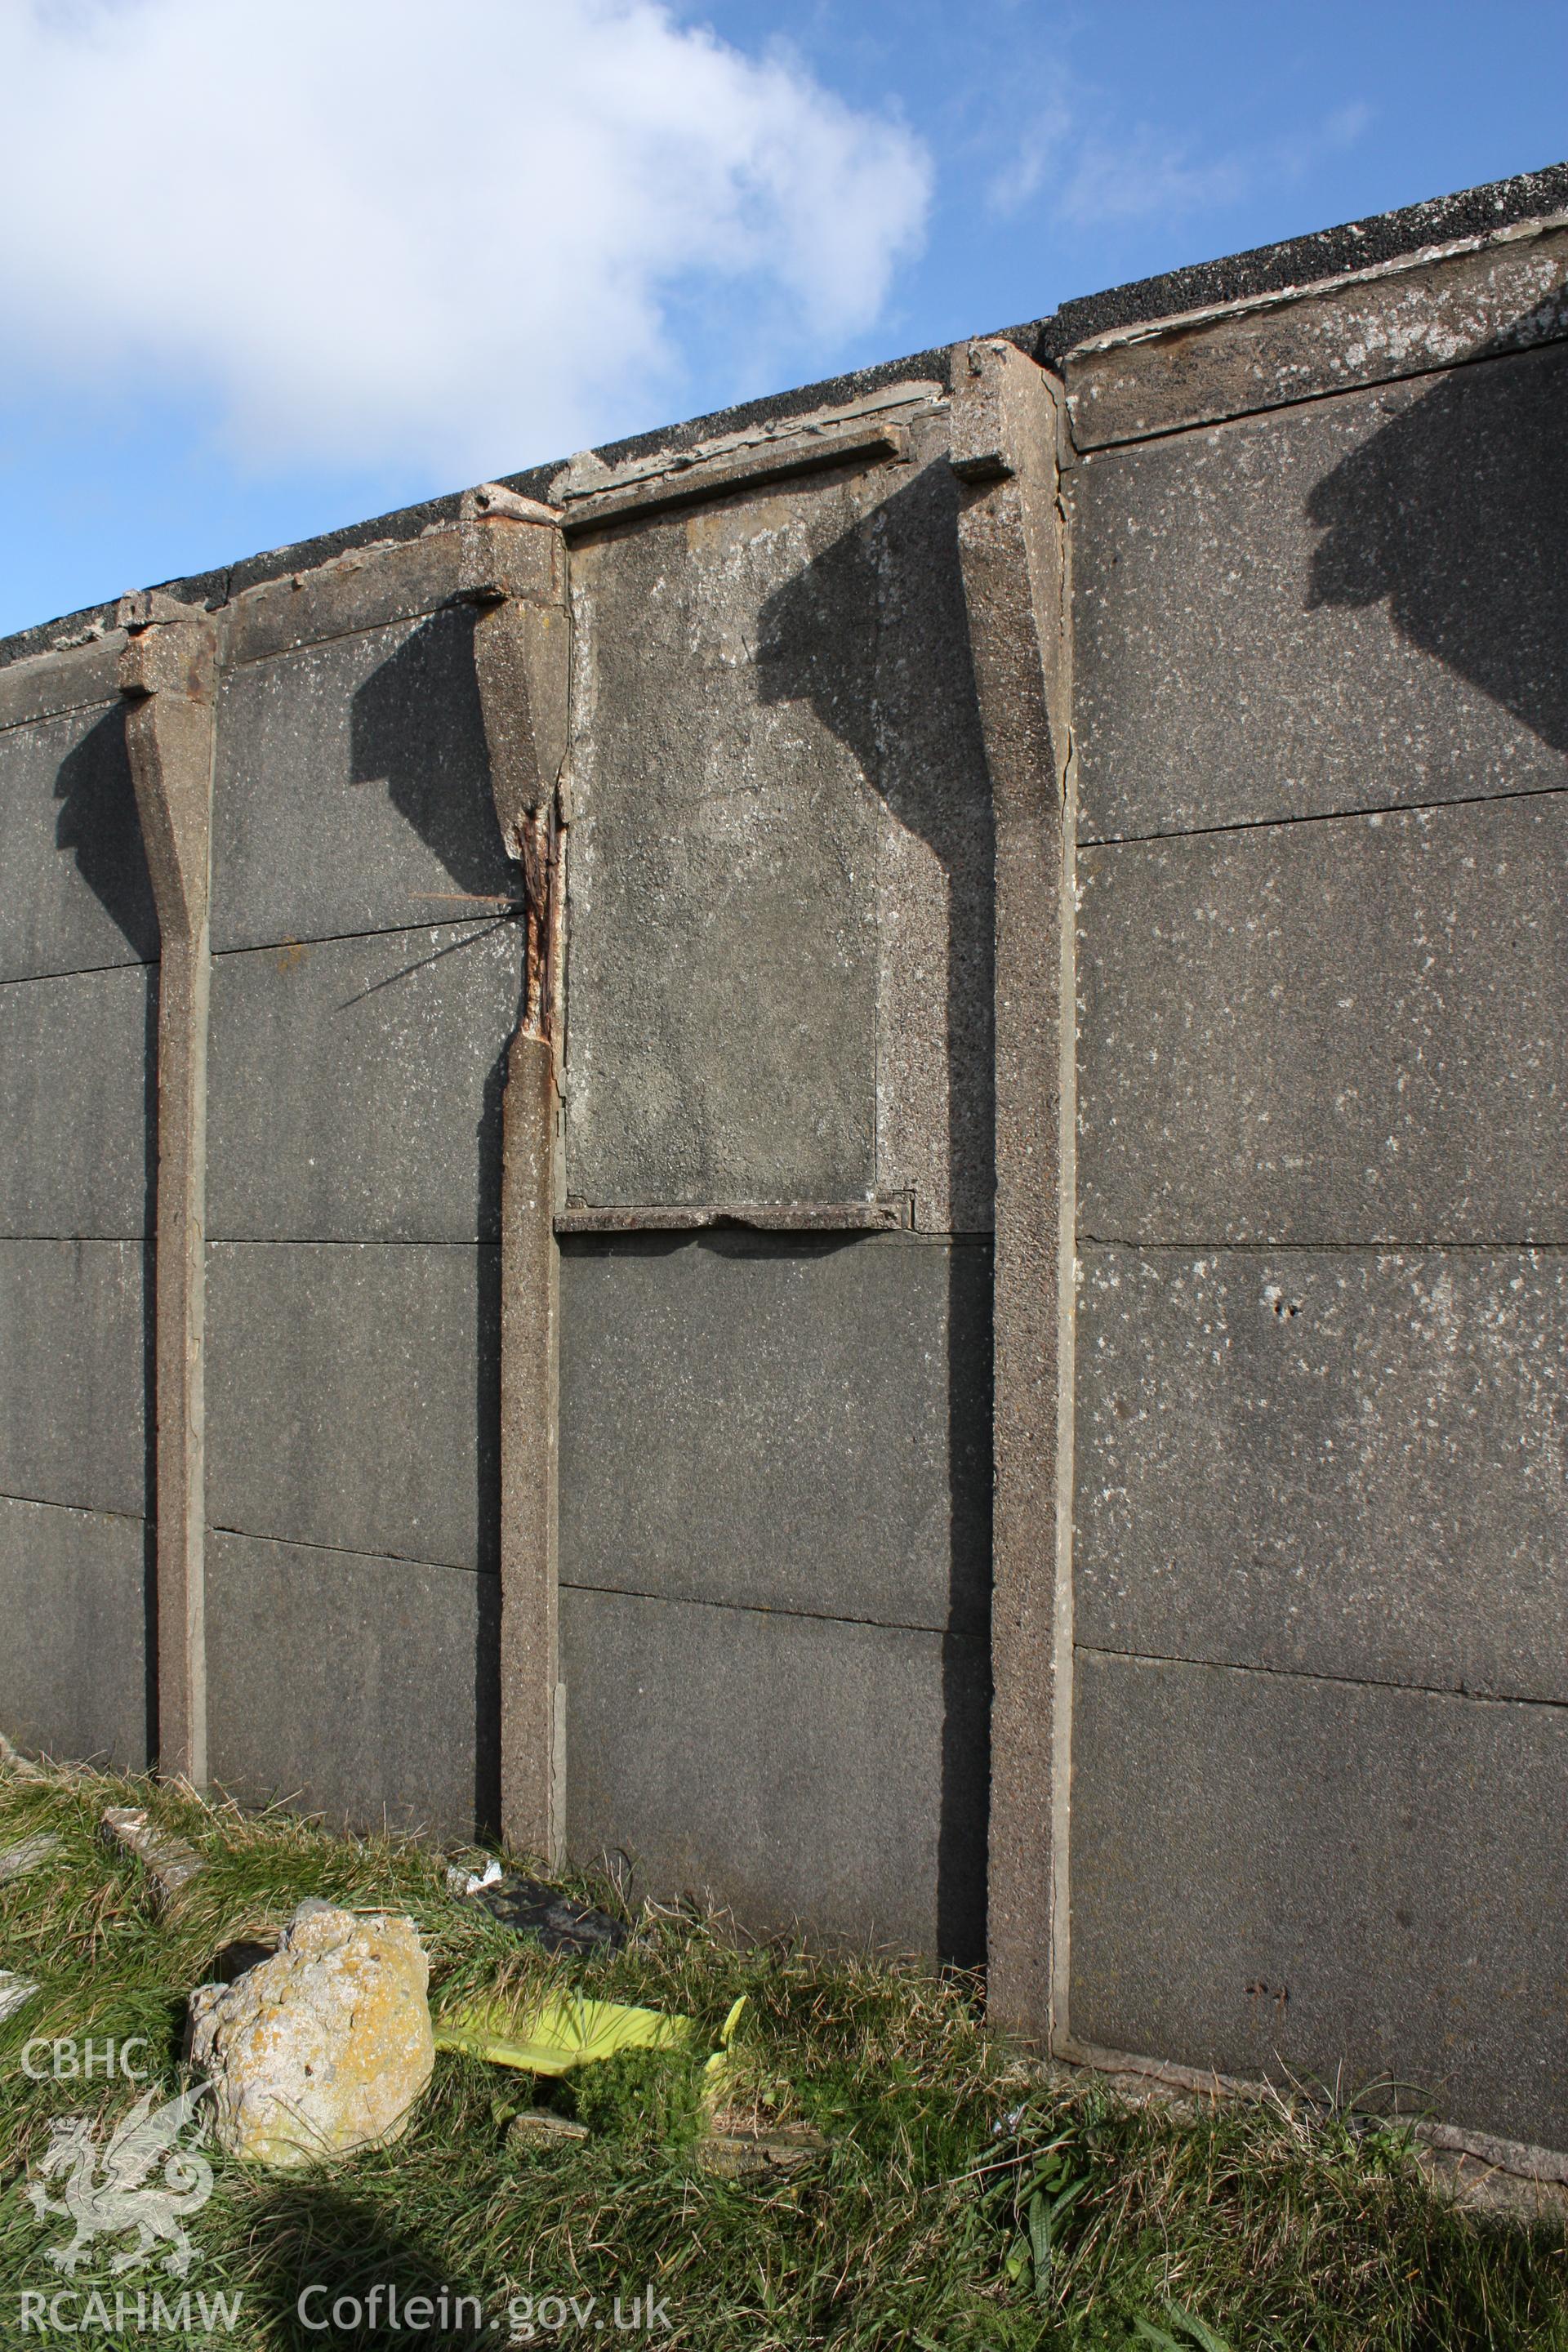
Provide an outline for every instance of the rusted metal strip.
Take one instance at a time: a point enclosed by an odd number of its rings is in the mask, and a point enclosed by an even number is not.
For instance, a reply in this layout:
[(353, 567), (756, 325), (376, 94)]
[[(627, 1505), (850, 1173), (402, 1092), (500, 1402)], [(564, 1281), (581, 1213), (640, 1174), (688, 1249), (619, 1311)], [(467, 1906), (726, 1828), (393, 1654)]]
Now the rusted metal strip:
[(1066, 1983), (1066, 1808), (1071, 1690), (1070, 1553), (1073, 1037), (1068, 547), (1058, 493), (1064, 417), (1056, 382), (1008, 342), (973, 342), (957, 355), (951, 461), (969, 488), (957, 530), (994, 820), (995, 1213), (993, 1673), (988, 1943), (990, 2009), (999, 2023), (1044, 2042), (1061, 2018)]
[(205, 613), (152, 592), (122, 599), (118, 618), (128, 634), (119, 666), (127, 748), (160, 927), (155, 1307), (156, 1474), (157, 1759), (162, 1772), (202, 1786), (207, 1775), (205, 1601), (205, 1142), (210, 834), (217, 668), (217, 633)]

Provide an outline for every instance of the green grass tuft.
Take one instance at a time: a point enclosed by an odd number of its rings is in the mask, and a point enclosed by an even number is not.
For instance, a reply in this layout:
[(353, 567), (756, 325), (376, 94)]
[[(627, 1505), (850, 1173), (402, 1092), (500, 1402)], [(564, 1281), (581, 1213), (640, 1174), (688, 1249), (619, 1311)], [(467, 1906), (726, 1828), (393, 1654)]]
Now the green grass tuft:
[[(643, 1912), (636, 1948), (593, 1965), (552, 1959), (446, 1892), (442, 1858), (411, 1840), (338, 1838), (281, 1812), (252, 1816), (153, 1785), (74, 1772), (28, 1781), (0, 1774), (0, 1847), (47, 1829), (62, 1843), (31, 1875), (0, 1887), (0, 1964), (38, 1981), (38, 1997), (0, 2028), (0, 2344), (174, 2345), (208, 2339), (139, 2332), (19, 2330), (19, 2295), (64, 2284), (44, 2258), (64, 2225), (37, 2218), (22, 2192), (57, 2116), (125, 2114), (137, 2085), (27, 2079), (19, 2061), (31, 2036), (146, 2037), (163, 2092), (182, 2087), (184, 1999), (225, 1946), (279, 1927), (304, 1895), (409, 1911), (431, 1956), (433, 2008), (498, 1991), (520, 2009), (543, 1989), (570, 1987), (695, 2014), (710, 2048), (734, 1999), (749, 1995), (724, 2095), (726, 2124), (811, 2124), (830, 2144), (822, 2159), (789, 2179), (733, 2180), (704, 2174), (694, 2160), (701, 2084), (693, 2061), (630, 2055), (551, 2088), (446, 2053), (411, 2128), (397, 2145), (306, 2176), (267, 2175), (214, 2155), (215, 2193), (191, 2227), (203, 2253), (189, 2289), (242, 2295), (240, 2325), (209, 2338), (250, 2352), (312, 2346), (645, 2340), (613, 2321), (650, 2291), (659, 2317), (650, 2340), (712, 2351), (1138, 2352), (1568, 2352), (1568, 2257), (1560, 2233), (1453, 2210), (1432, 2194), (1403, 2134), (1352, 2126), (1303, 2100), (1186, 2113), (1122, 2102), (1103, 2087), (1049, 2084), (982, 2026), (975, 1980), (780, 1941), (761, 1948), (694, 1910)], [(138, 1864), (101, 1845), (96, 1822), (108, 1803), (139, 1803), (206, 1857), (205, 1871), (162, 1913)], [(476, 2297), (480, 2328), (305, 2327), (296, 2306), (315, 2282), (314, 2315), (373, 2288)], [(517, 2108), (548, 2098), (591, 2126), (586, 2143), (516, 2147), (507, 2136)], [(117, 2242), (104, 2239), (96, 2282), (104, 2294), (182, 2291), (156, 2269), (108, 2277)], [(572, 1890), (617, 1910), (614, 1889), (577, 1877)]]

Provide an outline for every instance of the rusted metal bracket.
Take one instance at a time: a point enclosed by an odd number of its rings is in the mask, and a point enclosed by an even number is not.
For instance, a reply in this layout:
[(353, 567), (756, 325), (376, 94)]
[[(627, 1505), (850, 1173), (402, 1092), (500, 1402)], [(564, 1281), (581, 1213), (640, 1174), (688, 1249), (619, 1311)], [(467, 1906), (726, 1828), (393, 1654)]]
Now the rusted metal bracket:
[(526, 941), (521, 1024), (510, 1045), (503, 1110), (501, 1202), (500, 1826), (509, 1844), (555, 1864), (564, 1843), (564, 1695), (559, 1674), (557, 1447), (560, 1265), (554, 1230), (559, 1101), (556, 1067), (565, 814), (562, 780), (567, 743), (569, 645), (566, 550), (555, 511), (493, 484), (468, 493), (460, 508), (459, 593), (476, 605), (475, 661), (496, 812), (507, 851), (522, 867)]
[(125, 706), (125, 739), (160, 928), (155, 1307), (156, 1475), (157, 1756), (161, 1770), (202, 1786), (207, 1776), (205, 1609), (205, 1214), (210, 843), (217, 671), (217, 632), (205, 610), (178, 604), (158, 591), (121, 598), (117, 619), (128, 634), (118, 671)]
[(988, 1906), (989, 2004), (998, 2022), (1043, 2042), (1062, 2020), (1066, 1981), (1066, 1804), (1071, 1691), (1070, 1542), (1073, 1125), (1072, 845), (1068, 549), (1058, 484), (1065, 433), (1059, 386), (1010, 342), (975, 341), (955, 352), (951, 464), (970, 490), (958, 517), (961, 560), (994, 819), (995, 1220), (992, 1788)]

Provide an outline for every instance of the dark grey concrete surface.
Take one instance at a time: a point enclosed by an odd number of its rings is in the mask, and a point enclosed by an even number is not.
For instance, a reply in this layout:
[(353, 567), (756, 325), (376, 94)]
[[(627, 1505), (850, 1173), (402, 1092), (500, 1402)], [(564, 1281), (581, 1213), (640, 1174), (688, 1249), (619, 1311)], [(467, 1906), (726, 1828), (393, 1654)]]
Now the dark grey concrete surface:
[(988, 1622), (990, 1465), (990, 1250), (896, 1237), (815, 1241), (718, 1234), (564, 1244), (562, 1269), (561, 1559), (565, 1581), (653, 1595), (874, 1620), (882, 1623), (984, 1633)]
[(1089, 457), (1074, 476), (1076, 683), (1081, 839), (1169, 832), (1352, 809), (1430, 803), (1568, 785), (1568, 693), (1560, 651), (1568, 625), (1568, 469), (1562, 465), (1560, 420), (1568, 390), (1568, 350), (1559, 346)]
[(954, 520), (957, 493), (936, 439), (914, 468), (887, 465), (751, 493), (574, 549), (573, 569), (579, 674), (571, 852), (572, 1009), (568, 1038), (567, 1191), (589, 1203), (823, 1201), (913, 1192), (922, 1226), (972, 1229), (990, 1224), (990, 808), (963, 621)]
[(497, 1236), (502, 1055), (516, 1024), (521, 967), (520, 926), (510, 920), (425, 929), (324, 943), (298, 943), (214, 959), (209, 1055), (208, 1233), (216, 1239), (458, 1241)]
[(0, 730), (0, 869), (6, 880), (0, 913), (0, 982), (141, 962), (157, 958), (159, 934), (125, 750), (123, 712), (118, 702)]
[(215, 1783), (251, 1801), (283, 1799), (360, 1830), (423, 1828), (445, 1838), (466, 1838), (493, 1824), (496, 1812), (498, 1581), (468, 1571), (214, 1534), (208, 1540), (206, 1583), (211, 1772)]
[(1075, 1721), (1071, 2032), (1082, 2041), (1237, 2074), (1338, 2084), (1342, 2096), (1393, 2077), (1406, 2106), (1535, 2147), (1568, 2146), (1568, 1710), (1239, 1670), (1079, 1654)]
[(148, 1763), (148, 1600), (152, 1576), (150, 1528), (138, 1517), (103, 1515), (0, 1496), (0, 1606), (6, 1633), (0, 1646), (0, 1726), (22, 1748), (64, 1759), (98, 1759), (121, 1769), (140, 1770)]
[(222, 689), (214, 799), (213, 942), (219, 950), (458, 920), (480, 913), (465, 898), (520, 895), (518, 877), (503, 851), (491, 798), (473, 658), (473, 613), (460, 608), (424, 620), (349, 635), (230, 669)]
[(1088, 1646), (1568, 1703), (1568, 1503), (1563, 1449), (1568, 1417), (1568, 1259), (1562, 1254), (1470, 1250), (1426, 1254), (1087, 1250), (1079, 1293), (1075, 1632)]
[(155, 1167), (155, 975), (144, 967), (0, 983), (0, 1133), (6, 1140), (0, 1164), (0, 1234), (128, 1239), (152, 1231)]
[(1568, 798), (1554, 794), (1080, 851), (1079, 1221), (1082, 1234), (1103, 1240), (1511, 1243), (1568, 1240)]
[(562, 1590), (562, 1657), (567, 1694), (568, 1845), (576, 1857), (624, 1853), (638, 1894), (710, 1893), (755, 1929), (809, 1922), (815, 1932), (972, 1961), (983, 1950), (988, 1661), (982, 1640), (566, 1589)]
[(5, 1239), (0, 1247), (0, 1493), (98, 1511), (140, 1515), (150, 1512), (152, 1498), (148, 1436), (152, 1335), (144, 1244)]
[(211, 1524), (255, 1536), (472, 1569), (496, 1566), (499, 1499), (499, 1253), (493, 1246), (214, 1244), (207, 1267), (206, 1494)]

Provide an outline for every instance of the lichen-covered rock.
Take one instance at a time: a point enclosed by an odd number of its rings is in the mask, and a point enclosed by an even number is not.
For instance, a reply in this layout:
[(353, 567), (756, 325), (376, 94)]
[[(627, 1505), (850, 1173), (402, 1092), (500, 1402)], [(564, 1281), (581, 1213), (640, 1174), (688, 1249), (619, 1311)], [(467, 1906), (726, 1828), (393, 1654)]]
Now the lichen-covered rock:
[(215, 2082), (216, 2136), (227, 2153), (279, 2168), (291, 2168), (394, 2139), (400, 2134), (432, 2073), (434, 2052), (427, 1999), (428, 1964), (412, 1921), (399, 1916), (357, 1915), (317, 1901), (302, 1903), (283, 1931), (279, 1949), (231, 1984), (200, 1986), (191, 1998), (192, 2062)]

